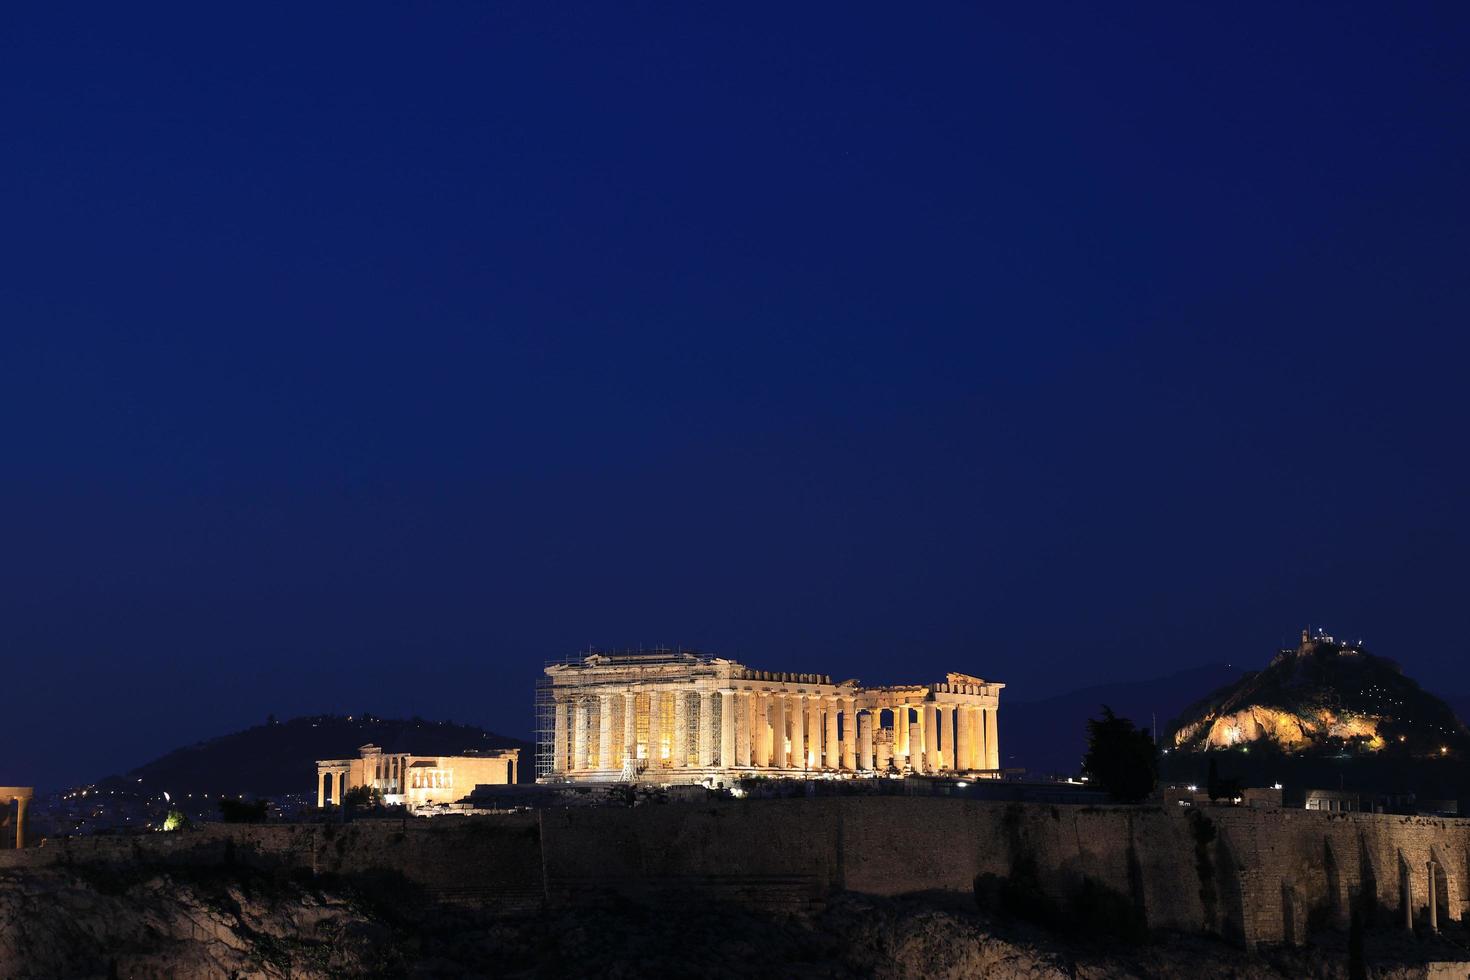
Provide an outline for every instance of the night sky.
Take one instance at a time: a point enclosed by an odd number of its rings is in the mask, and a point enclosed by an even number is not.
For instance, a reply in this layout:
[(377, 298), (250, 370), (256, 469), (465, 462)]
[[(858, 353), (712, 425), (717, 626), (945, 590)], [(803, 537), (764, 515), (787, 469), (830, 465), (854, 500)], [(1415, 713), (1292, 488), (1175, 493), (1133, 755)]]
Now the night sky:
[(1017, 701), (1224, 660), (1257, 667), (1309, 622), (1366, 642), (1440, 693), (1470, 692), (1467, 586), (1470, 391), (1470, 6), (1215, 5), (586, 5), (458, 3), (246, 6), (14, 5), (0, 14), (0, 650), (6, 751), (0, 782), (59, 786), (128, 768), (176, 746), (280, 716), (328, 712), (447, 718), (526, 738), (541, 663), (583, 648), (678, 644), (741, 658), (752, 666), (900, 683), (962, 670), (1005, 681)]

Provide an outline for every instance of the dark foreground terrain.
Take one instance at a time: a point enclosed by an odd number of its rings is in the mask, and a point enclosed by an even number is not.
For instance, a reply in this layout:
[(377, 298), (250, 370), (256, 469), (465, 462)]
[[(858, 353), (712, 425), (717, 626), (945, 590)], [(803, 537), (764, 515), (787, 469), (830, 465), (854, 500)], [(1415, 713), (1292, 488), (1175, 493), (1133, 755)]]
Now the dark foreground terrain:
[[(1217, 940), (1162, 934), (1130, 946), (1066, 939), (1005, 918), (985, 916), (954, 895), (876, 899), (846, 894), (810, 912), (773, 914), (699, 902), (651, 907), (611, 898), (538, 915), (493, 918), (428, 902), (398, 881), (264, 873), (240, 867), (103, 870), (58, 867), (0, 871), (0, 977), (215, 977), (589, 977), (702, 976), (1093, 978), (1154, 977), (1349, 977), (1347, 940), (1329, 935), (1324, 946), (1246, 952)], [(1368, 933), (1366, 947), (1374, 978), (1466, 976), (1468, 955), (1450, 938), (1419, 941), (1387, 931)]]

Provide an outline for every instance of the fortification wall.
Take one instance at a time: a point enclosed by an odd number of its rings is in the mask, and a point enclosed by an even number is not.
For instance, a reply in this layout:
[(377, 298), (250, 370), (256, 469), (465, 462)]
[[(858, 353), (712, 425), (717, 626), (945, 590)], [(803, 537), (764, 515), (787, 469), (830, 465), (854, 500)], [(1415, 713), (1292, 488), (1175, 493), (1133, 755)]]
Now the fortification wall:
[(1353, 910), (1383, 923), (1404, 921), (1403, 869), (1408, 870), (1409, 904), (1417, 920), (1426, 917), (1430, 892), (1430, 860), (1435, 861), (1435, 893), (1441, 921), (1462, 919), (1470, 910), (1470, 878), (1466, 872), (1470, 854), (1470, 820), (1370, 814), (1338, 814), (1291, 810), (1270, 811), (1208, 810), (1220, 830), (1220, 861), (1233, 861), (1239, 881), (1243, 938), (1249, 941), (1300, 941), (1308, 928), (1322, 924), (1345, 927)]
[(817, 901), (841, 886), (839, 859), (840, 826), (831, 800), (766, 800), (697, 805), (646, 806), (633, 809), (579, 808), (541, 811), (548, 899), (555, 902), (580, 900), (599, 893), (616, 893), (645, 898), (692, 892), (767, 905), (791, 905)]
[(1437, 904), (1443, 921), (1470, 914), (1470, 820), (1227, 808), (1071, 807), (912, 797), (869, 797), (722, 802), (633, 808), (571, 808), (514, 815), (302, 825), (214, 825), (189, 833), (54, 841), (27, 851), (0, 853), (0, 869), (59, 863), (211, 863), (227, 860), (325, 873), (394, 875), (433, 898), (504, 912), (625, 895), (643, 900), (680, 900), (689, 894), (769, 907), (817, 902), (836, 890), (888, 895), (933, 891), (970, 893), (978, 876), (995, 881), (1025, 879), (1064, 909), (1087, 883), (1127, 902), (1151, 928), (1212, 932), (1243, 942), (1303, 941), (1309, 929), (1345, 925), (1354, 908), (1384, 924), (1404, 921), (1400, 868), (1407, 868), (1413, 914), (1427, 916), (1431, 857), (1436, 863)]

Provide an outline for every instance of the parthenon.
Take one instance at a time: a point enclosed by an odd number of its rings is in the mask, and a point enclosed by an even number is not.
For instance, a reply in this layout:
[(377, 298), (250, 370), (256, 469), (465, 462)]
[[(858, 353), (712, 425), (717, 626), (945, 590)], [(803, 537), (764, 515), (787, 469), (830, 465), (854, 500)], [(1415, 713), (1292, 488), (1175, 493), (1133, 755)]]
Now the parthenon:
[(537, 777), (540, 782), (718, 782), (746, 776), (798, 778), (948, 773), (989, 779), (1000, 775), (996, 711), (1002, 684), (966, 674), (948, 673), (942, 682), (867, 688), (854, 679), (833, 683), (829, 675), (754, 670), (733, 661), (689, 652), (660, 651), (652, 653), (591, 654), (572, 662), (547, 666), (539, 695)]

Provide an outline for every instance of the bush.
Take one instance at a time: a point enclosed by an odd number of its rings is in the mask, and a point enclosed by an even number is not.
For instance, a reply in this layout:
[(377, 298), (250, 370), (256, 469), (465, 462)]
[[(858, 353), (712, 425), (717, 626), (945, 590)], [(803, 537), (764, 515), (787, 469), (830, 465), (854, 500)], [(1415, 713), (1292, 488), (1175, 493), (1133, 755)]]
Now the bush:
[(379, 788), (363, 785), (348, 790), (344, 795), (343, 802), (345, 806), (368, 807), (383, 806), (383, 796)]

